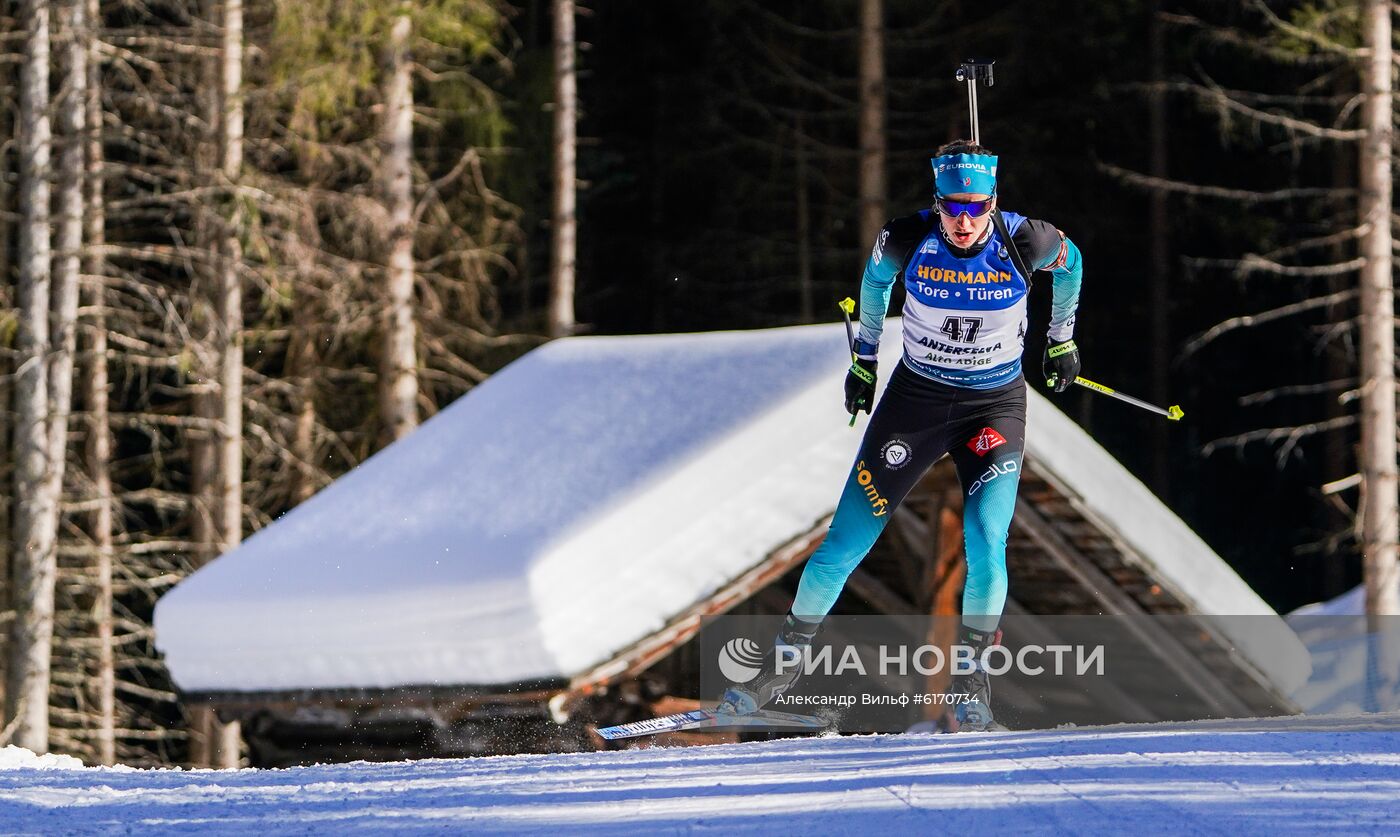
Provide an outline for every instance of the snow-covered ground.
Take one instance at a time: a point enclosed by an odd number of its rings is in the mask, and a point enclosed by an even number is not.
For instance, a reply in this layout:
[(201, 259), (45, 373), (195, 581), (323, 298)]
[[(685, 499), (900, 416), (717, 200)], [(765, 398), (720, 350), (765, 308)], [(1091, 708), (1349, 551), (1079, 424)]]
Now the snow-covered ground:
[(938, 736), (877, 736), (798, 739), (710, 747), (310, 767), (284, 770), (202, 771), (83, 768), (13, 750), (0, 752), (0, 830), (7, 834), (170, 833), (225, 834), (467, 832), (862, 834), (951, 832), (1261, 834), (1331, 830), (1379, 833), (1400, 831), (1400, 714), (1345, 718), (1294, 718)]

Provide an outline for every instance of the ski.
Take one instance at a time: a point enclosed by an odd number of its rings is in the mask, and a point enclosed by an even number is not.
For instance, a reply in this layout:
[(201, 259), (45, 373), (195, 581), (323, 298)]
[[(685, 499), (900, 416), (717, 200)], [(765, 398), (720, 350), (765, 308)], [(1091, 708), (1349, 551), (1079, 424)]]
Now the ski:
[(736, 714), (720, 712), (712, 709), (700, 709), (599, 729), (599, 735), (608, 740), (613, 740), (671, 732), (707, 729), (723, 730), (741, 728), (776, 730), (818, 730), (826, 727), (829, 722), (819, 717), (761, 710), (746, 714)]

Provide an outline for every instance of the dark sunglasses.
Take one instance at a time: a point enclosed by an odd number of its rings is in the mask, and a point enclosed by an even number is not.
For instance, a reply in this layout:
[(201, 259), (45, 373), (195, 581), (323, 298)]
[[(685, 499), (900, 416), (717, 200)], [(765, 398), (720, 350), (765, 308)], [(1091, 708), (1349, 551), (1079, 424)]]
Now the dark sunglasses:
[(972, 218), (976, 218), (986, 214), (993, 207), (994, 197), (984, 200), (964, 202), (951, 200), (941, 197), (936, 197), (936, 206), (941, 213), (954, 219), (965, 212)]

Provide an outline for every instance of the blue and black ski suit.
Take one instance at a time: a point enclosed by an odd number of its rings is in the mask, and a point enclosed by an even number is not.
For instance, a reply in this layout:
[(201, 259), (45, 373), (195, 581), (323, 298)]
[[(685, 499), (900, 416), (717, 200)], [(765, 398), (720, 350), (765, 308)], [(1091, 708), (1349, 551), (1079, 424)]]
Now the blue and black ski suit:
[[(923, 475), (946, 452), (952, 456), (964, 493), (964, 527), (967, 567), (963, 604), (963, 624), (979, 631), (994, 631), (1007, 595), (1006, 544), (1016, 498), (1025, 439), (1026, 387), (1021, 368), (1030, 277), (1022, 276), (994, 224), (979, 244), (962, 252), (944, 239), (937, 214), (929, 210), (890, 221), (881, 232), (863, 273), (857, 355), (875, 358), (894, 282), (903, 280), (907, 293), (903, 311), (904, 353), (873, 413), (826, 538), (806, 565), (791, 612), (800, 619), (817, 623), (831, 610), (850, 573), (869, 551), (901, 501)], [(1001, 215), (1018, 253), (1031, 270), (1049, 271), (1053, 278), (1050, 340), (1063, 341), (1072, 337), (1082, 275), (1081, 256), (1074, 244), (1051, 224), (1006, 212)]]

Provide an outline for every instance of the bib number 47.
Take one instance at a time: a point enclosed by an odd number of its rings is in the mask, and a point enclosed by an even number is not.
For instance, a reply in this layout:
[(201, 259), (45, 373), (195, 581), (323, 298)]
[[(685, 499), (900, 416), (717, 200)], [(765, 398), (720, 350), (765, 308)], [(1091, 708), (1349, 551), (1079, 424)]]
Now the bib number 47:
[(947, 316), (940, 330), (945, 335), (953, 342), (974, 343), (984, 320), (978, 317), (967, 317)]

